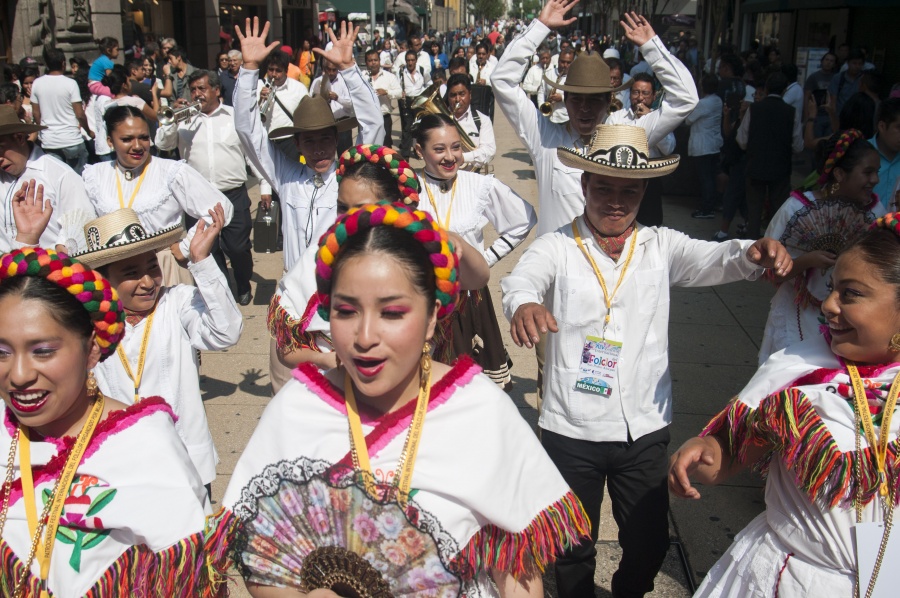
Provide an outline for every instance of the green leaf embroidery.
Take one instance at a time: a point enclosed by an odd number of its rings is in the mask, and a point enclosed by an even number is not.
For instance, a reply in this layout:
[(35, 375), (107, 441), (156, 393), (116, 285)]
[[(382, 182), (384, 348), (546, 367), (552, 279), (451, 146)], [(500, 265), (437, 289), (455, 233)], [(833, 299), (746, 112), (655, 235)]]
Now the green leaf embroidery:
[(92, 502), (85, 516), (94, 516), (97, 512), (101, 510), (115, 497), (117, 490), (113, 489), (108, 489), (98, 495)]
[(82, 544), (82, 549), (89, 549), (101, 543), (104, 538), (110, 534), (111, 530), (101, 530), (99, 531), (94, 531), (84, 534), (85, 539)]
[(76, 531), (66, 527), (61, 526), (57, 528), (57, 540), (67, 544), (74, 544), (76, 540)]

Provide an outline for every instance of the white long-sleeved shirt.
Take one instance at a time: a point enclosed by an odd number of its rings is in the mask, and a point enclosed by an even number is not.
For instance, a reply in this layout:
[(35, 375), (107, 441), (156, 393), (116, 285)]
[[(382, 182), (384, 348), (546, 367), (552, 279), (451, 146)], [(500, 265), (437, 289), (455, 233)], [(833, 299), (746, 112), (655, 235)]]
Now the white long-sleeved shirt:
[(630, 102), (624, 105), (622, 109), (612, 113), (607, 118), (604, 124), (625, 124), (642, 127), (646, 132), (652, 158), (671, 154), (675, 147), (675, 139), (672, 133), (694, 109), (699, 101), (695, 84), (691, 74), (684, 64), (670, 53), (658, 36), (654, 37), (640, 47), (640, 51), (665, 90), (665, 96), (659, 108), (641, 117), (637, 117), (632, 110)]
[(788, 86), (783, 95), (784, 102), (790, 105), (794, 108), (794, 138), (803, 137), (802, 126), (802, 122), (804, 110), (804, 93), (803, 88), (798, 82), (793, 82)]
[[(284, 108), (279, 105), (277, 101), (273, 101), (271, 109), (268, 114), (264, 125), (265, 131), (270, 131), (285, 127), (291, 127), (293, 123), (293, 114), (300, 102), (309, 92), (304, 84), (297, 80), (288, 77), (283, 85), (272, 89)], [(259, 101), (264, 84), (260, 79), (257, 83), (256, 94), (256, 100)], [(290, 137), (286, 136), (279, 139)]]
[[(740, 123), (736, 136), (736, 140), (738, 144), (742, 149), (746, 149), (748, 144), (751, 112), (749, 108), (745, 113)], [(804, 147), (804, 142), (802, 133), (802, 129), (797, 127), (796, 122), (792, 132), (792, 152), (797, 153), (802, 151)], [(777, 94), (769, 94), (765, 97), (772, 97), (781, 98)]]
[[(159, 396), (170, 405), (178, 419), (175, 425), (204, 484), (215, 480), (218, 458), (208, 424), (199, 386), (197, 350), (221, 351), (237, 344), (242, 330), (242, 315), (234, 300), (227, 281), (210, 255), (198, 263), (190, 263), (188, 267), (198, 286), (178, 285), (162, 290), (155, 309), (143, 373), (138, 393), (141, 398)], [(112, 355), (94, 368), (100, 390), (106, 395), (129, 405), (134, 402), (134, 383), (128, 375), (118, 355)], [(148, 321), (146, 317), (135, 325), (126, 323), (126, 332), (120, 344), (132, 370), (136, 374), (144, 334)]]
[[(569, 117), (565, 103), (565, 92), (561, 89), (555, 88), (545, 81), (543, 81), (538, 91), (537, 102), (539, 107), (546, 102), (548, 97), (554, 94), (559, 94), (561, 98), (560, 101), (552, 103), (552, 111), (549, 117), (550, 122), (558, 124), (564, 124), (569, 121)], [(556, 66), (548, 69), (550, 73), (549, 79), (553, 80), (559, 84), (565, 84), (568, 75), (560, 75)]]
[(96, 217), (96, 212), (86, 192), (84, 183), (75, 171), (54, 156), (45, 154), (37, 145), (33, 145), (22, 174), (17, 177), (12, 176), (4, 171), (0, 171), (0, 192), (3, 198), (3, 207), (0, 213), (0, 226), (10, 240), (16, 239), (17, 233), (12, 208), (13, 197), (23, 184), (33, 179), (44, 188), (44, 201), (53, 207), (53, 213), (47, 226), (39, 240), (39, 246), (47, 248), (54, 248), (58, 245), (66, 246), (70, 253), (80, 252), (86, 249), (83, 228), (86, 223)]
[(488, 116), (479, 112), (480, 130), (473, 117), (473, 109), (470, 105), (467, 111), (460, 118), (456, 119), (459, 124), (477, 146), (473, 151), (463, 153), (464, 163), (474, 165), (480, 168), (491, 162), (496, 153), (496, 140), (492, 124)]
[[(336, 100), (329, 100), (329, 104), (335, 119), (345, 118), (354, 115), (353, 106), (348, 89), (339, 72), (334, 80), (329, 82), (330, 90), (338, 96)], [(323, 77), (319, 76), (311, 84), (310, 89), (313, 96), (321, 95)]]
[[(117, 162), (103, 162), (85, 167), (83, 174), (85, 190), (98, 215), (108, 214), (123, 207), (130, 207), (137, 213), (147, 233), (154, 233), (181, 223), (183, 214), (199, 219), (204, 219), (208, 225), (213, 222), (208, 212), (221, 202), (225, 216), (225, 224), (229, 224), (233, 216), (233, 204), (203, 176), (183, 161), (177, 161), (154, 157), (144, 167), (148, 169), (142, 184), (139, 174), (130, 181), (126, 180), (120, 169), (118, 175), (124, 206), (119, 203), (116, 178)], [(188, 256), (190, 243), (196, 230), (196, 224), (180, 242), (179, 249), (184, 256)], [(140, 188), (131, 205), (127, 205), (139, 183)]]
[(423, 75), (418, 66), (411, 72), (404, 66), (399, 75), (399, 79), (402, 91), (406, 98), (414, 98), (420, 96), (431, 83), (430, 77), (427, 71)]
[(492, 85), (497, 102), (530, 154), (535, 170), (539, 191), (539, 211), (537, 229), (538, 236), (555, 230), (583, 212), (584, 200), (581, 188), (581, 170), (563, 165), (557, 158), (557, 148), (561, 146), (574, 147), (583, 147), (583, 143), (575, 132), (542, 116), (519, 85), (521, 74), (540, 45), (551, 31), (536, 18), (522, 35), (515, 38), (507, 47), (492, 76)]
[[(734, 240), (723, 243), (700, 241), (665, 227), (638, 228), (635, 251), (622, 284), (612, 301), (611, 319), (605, 338), (623, 343), (613, 395), (603, 398), (574, 389), (587, 336), (601, 337), (606, 311), (602, 291), (591, 266), (576, 243), (570, 223), (555, 232), (536, 239), (520, 259), (511, 274), (501, 280), (503, 313), (510, 320), (521, 305), (542, 302), (557, 320), (560, 332), (547, 334), (542, 413), (539, 422), (540, 428), (572, 438), (594, 441), (623, 441), (639, 438), (670, 424), (672, 412), (672, 386), (668, 361), (669, 288), (673, 286), (694, 287), (708, 286), (757, 277), (763, 270), (745, 258), (751, 241)], [(582, 216), (577, 219), (580, 236), (611, 290), (621, 273), (626, 260), (614, 261), (599, 248)]]
[(552, 72), (550, 66), (545, 70), (541, 64), (535, 64), (529, 68), (522, 84), (522, 87), (525, 92), (530, 95), (536, 95), (543, 85), (543, 76)]
[[(200, 113), (188, 121), (161, 126), (157, 129), (155, 140), (157, 147), (162, 150), (178, 149), (181, 157), (219, 190), (225, 191), (237, 188), (246, 183), (247, 179), (245, 165), (253, 166), (246, 157), (235, 129), (233, 108), (220, 102), (219, 106), (209, 114)], [(267, 182), (260, 180), (260, 194), (271, 194), (271, 190)]]
[(473, 83), (478, 83), (479, 79), (483, 80), (485, 85), (490, 85), (490, 77), (495, 69), (497, 62), (496, 57), (493, 61), (487, 60), (485, 65), (479, 66), (473, 58), (469, 65), (469, 73), (472, 78)]
[[(235, 128), (250, 161), (280, 196), (283, 203), (284, 269), (289, 270), (303, 252), (334, 222), (336, 217), (337, 185), (334, 175), (335, 166), (322, 176), (323, 185), (318, 189), (315, 185), (315, 172), (304, 165), (287, 159), (267, 137), (258, 117), (258, 110), (253, 91), (257, 85), (258, 71), (241, 68), (236, 82), (234, 98)], [(383, 142), (384, 125), (380, 106), (372, 89), (365, 81), (358, 67), (354, 66), (340, 72), (350, 92), (359, 126), (356, 144), (374, 144)]]
[(390, 114), (393, 109), (392, 101), (400, 99), (403, 93), (399, 80), (392, 72), (382, 69), (374, 76), (368, 73), (364, 74), (374, 91), (382, 90), (386, 91), (387, 95), (376, 95), (379, 101), (382, 113), (385, 114)]
[[(440, 181), (423, 172), (420, 178), (426, 187), (420, 195), (419, 209), (432, 215), (441, 226), (459, 234), (466, 242), (480, 251), (491, 266), (508, 254), (526, 238), (529, 232), (535, 226), (536, 220), (533, 208), (510, 188), (491, 175), (483, 175), (465, 171), (458, 171), (455, 188), (451, 187), (446, 193), (440, 191)], [(483, 229), (489, 222), (500, 236), (489, 248), (485, 249)]]
[(718, 153), (723, 145), (721, 130), (723, 103), (717, 94), (711, 94), (701, 98), (697, 106), (685, 120), (685, 124), (690, 125), (690, 136), (688, 146), (688, 156), (702, 156)]

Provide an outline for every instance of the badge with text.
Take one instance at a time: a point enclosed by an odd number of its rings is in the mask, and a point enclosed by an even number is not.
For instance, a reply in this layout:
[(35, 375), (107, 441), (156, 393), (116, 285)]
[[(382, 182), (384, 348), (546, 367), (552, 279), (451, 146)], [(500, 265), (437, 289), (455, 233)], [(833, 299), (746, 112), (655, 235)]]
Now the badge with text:
[(612, 396), (614, 386), (617, 376), (617, 372), (622, 343), (590, 336), (588, 336), (583, 349), (578, 378), (576, 382), (576, 389), (606, 397)]

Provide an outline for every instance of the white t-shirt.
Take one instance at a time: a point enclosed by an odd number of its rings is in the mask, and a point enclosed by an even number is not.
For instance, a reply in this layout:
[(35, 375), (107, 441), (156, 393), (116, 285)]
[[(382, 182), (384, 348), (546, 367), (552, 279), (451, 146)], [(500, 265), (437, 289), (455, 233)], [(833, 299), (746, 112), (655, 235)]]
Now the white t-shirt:
[(42, 147), (49, 149), (56, 149), (70, 147), (82, 143), (79, 123), (76, 117), (72, 104), (82, 102), (78, 86), (74, 80), (63, 75), (44, 75), (35, 80), (32, 89), (31, 102), (38, 105), (40, 109), (41, 125), (48, 127), (40, 132), (40, 140)]

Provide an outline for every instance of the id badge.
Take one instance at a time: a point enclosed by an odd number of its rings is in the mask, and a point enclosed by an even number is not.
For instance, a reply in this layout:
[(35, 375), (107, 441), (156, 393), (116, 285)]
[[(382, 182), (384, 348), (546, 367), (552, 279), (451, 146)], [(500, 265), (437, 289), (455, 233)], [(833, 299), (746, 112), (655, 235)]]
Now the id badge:
[[(884, 532), (884, 524), (880, 522), (865, 522), (854, 525), (857, 561), (860, 582), (861, 594), (865, 594), (874, 571), (877, 556)], [(900, 584), (900, 569), (896, 565), (900, 557), (900, 541), (897, 534), (892, 530), (877, 578), (873, 593), (871, 598), (884, 598), (897, 595), (897, 589)]]
[(617, 381), (618, 365), (622, 347), (622, 343), (596, 337), (588, 336), (583, 348), (578, 377), (576, 384), (576, 389), (607, 398), (611, 397)]

